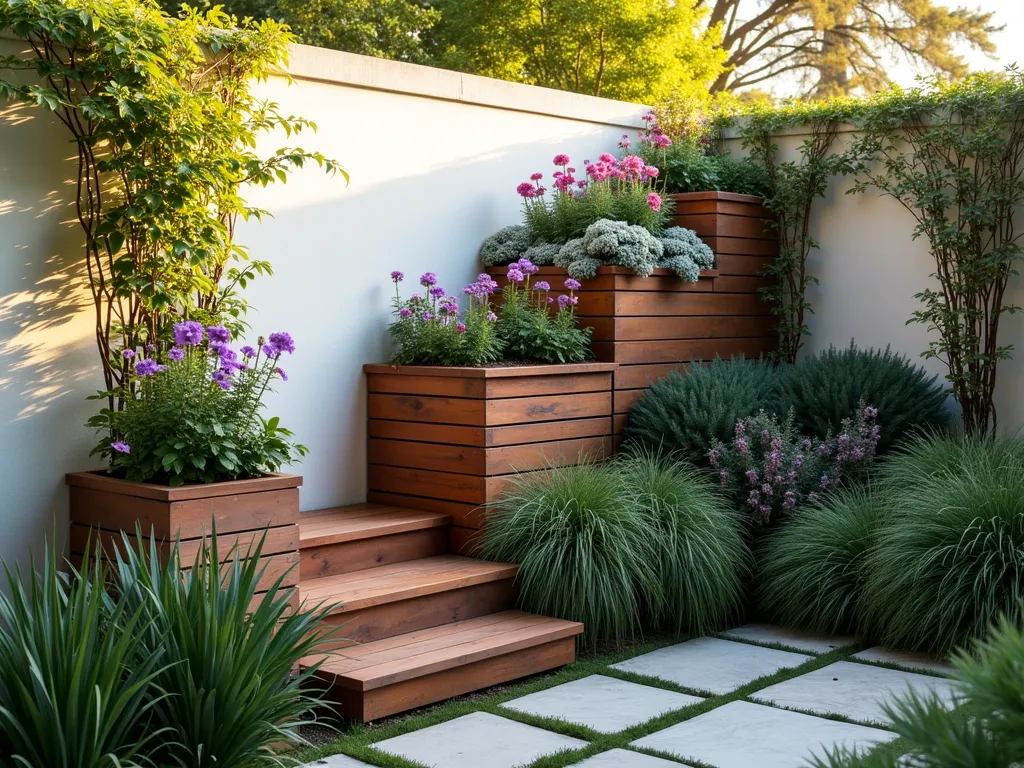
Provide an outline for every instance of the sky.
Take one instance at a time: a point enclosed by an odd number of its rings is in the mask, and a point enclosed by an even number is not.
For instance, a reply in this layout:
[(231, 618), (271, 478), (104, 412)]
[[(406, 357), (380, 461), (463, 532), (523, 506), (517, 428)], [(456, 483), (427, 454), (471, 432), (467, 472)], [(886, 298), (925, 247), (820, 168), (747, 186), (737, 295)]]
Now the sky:
[[(1017, 63), (1024, 69), (1024, 48), (1021, 43), (1024, 39), (1024, 0), (940, 0), (940, 3), (949, 6), (961, 6), (995, 13), (994, 21), (996, 25), (1005, 25), (1005, 29), (992, 37), (997, 49), (994, 59), (983, 53), (964, 46), (958, 49), (958, 53), (965, 57), (973, 70), (982, 70), (1003, 69), (1006, 65)], [(903, 86), (912, 86), (918, 73), (912, 65), (905, 62), (899, 62), (890, 74), (894, 81)]]

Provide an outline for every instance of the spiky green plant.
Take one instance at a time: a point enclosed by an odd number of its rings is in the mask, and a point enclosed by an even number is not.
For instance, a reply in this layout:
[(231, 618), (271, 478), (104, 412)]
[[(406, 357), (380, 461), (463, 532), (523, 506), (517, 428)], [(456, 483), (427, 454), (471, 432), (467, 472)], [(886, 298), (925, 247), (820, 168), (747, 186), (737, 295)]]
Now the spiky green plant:
[(873, 633), (884, 643), (945, 653), (982, 635), (1002, 613), (1014, 620), (1021, 615), (1024, 592), (1024, 439), (1012, 436), (993, 441), (955, 436), (935, 435), (916, 439), (889, 460), (884, 479), (889, 489), (887, 503), (891, 513), (867, 559), (862, 615)]
[(794, 365), (780, 370), (780, 404), (793, 408), (796, 421), (803, 431), (824, 439), (829, 432), (836, 433), (843, 419), (848, 417), (862, 400), (878, 409), (877, 422), (882, 432), (877, 451), (885, 453), (909, 432), (920, 430), (931, 430), (945, 426), (950, 418), (944, 407), (947, 393), (935, 376), (928, 376), (923, 368), (914, 365), (905, 357), (889, 350), (858, 349), (851, 340), (850, 346), (841, 350), (834, 347), (801, 360)]
[(319, 629), (326, 607), (291, 609), (291, 590), (282, 587), (284, 575), (278, 577), (259, 601), (253, 601), (267, 567), (259, 561), (265, 536), (244, 556), (234, 549), (224, 558), (219, 557), (215, 530), (208, 545), (204, 543), (184, 575), (176, 546), (162, 563), (154, 537), (147, 540), (139, 533), (135, 547), (127, 536), (116, 558), (115, 587), (126, 610), (143, 613), (146, 622), (140, 635), (144, 647), (150, 654), (162, 653), (168, 664), (156, 674), (155, 684), (169, 695), (154, 704), (154, 721), (172, 732), (154, 756), (160, 765), (177, 765), (186, 768), (240, 768), (260, 761), (278, 763), (275, 745), (303, 743), (298, 728), (307, 723), (320, 698), (310, 687), (316, 665), (294, 673), (300, 659), (314, 653), (323, 636)]
[(651, 525), (656, 529), (657, 568), (660, 575), (657, 594), (645, 596), (647, 604), (663, 609), (651, 618), (660, 625), (696, 634), (704, 634), (721, 628), (738, 611), (745, 576), (749, 567), (749, 553), (742, 534), (742, 521), (727, 499), (720, 494), (706, 474), (687, 464), (663, 460), (651, 451), (641, 451), (620, 461), (615, 467), (621, 474), (631, 504), (641, 513), (649, 516)]
[(650, 598), (659, 594), (657, 538), (660, 532), (648, 515), (639, 513), (624, 491), (621, 472), (587, 461), (579, 465), (551, 469), (546, 472), (520, 475), (489, 512), (479, 539), (479, 553), (486, 559), (520, 564), (518, 583), (521, 604), (525, 610), (585, 623), (585, 639), (593, 644), (603, 639), (622, 641), (640, 633), (642, 617), (638, 595)]
[(9, 596), (0, 591), (0, 764), (29, 768), (113, 768), (120, 766), (155, 765), (147, 756), (151, 745), (173, 737), (152, 721), (152, 708), (166, 703), (165, 694), (151, 686), (154, 679), (167, 670), (168, 659), (158, 646), (153, 653), (142, 638), (148, 632), (160, 637), (144, 610), (112, 601), (105, 592), (104, 570), (98, 558), (87, 558), (81, 571), (59, 572), (55, 553), (49, 548), (41, 568), (26, 575), (5, 568)]
[(951, 711), (934, 692), (922, 696), (911, 691), (884, 707), (893, 722), (891, 727), (902, 739), (902, 751), (883, 748), (867, 753), (840, 748), (810, 763), (817, 768), (1014, 768), (1024, 760), (1024, 629), (1003, 618), (986, 641), (977, 643), (971, 654), (961, 653), (954, 660), (959, 693), (958, 708)]
[(817, 503), (799, 507), (766, 539), (759, 552), (760, 574), (759, 601), (763, 611), (784, 626), (804, 629), (823, 634), (854, 633), (858, 631), (857, 608), (865, 577), (864, 563), (867, 553), (877, 537), (886, 506), (878, 492), (861, 486), (854, 486), (825, 497)]
[(738, 420), (751, 416), (774, 403), (777, 377), (775, 367), (765, 360), (746, 360), (738, 356), (726, 361), (717, 357), (708, 365), (694, 364), (685, 376), (675, 371), (654, 383), (631, 409), (626, 434), (628, 442), (653, 450), (674, 455), (701, 465), (708, 464), (708, 452), (715, 441), (728, 441)]

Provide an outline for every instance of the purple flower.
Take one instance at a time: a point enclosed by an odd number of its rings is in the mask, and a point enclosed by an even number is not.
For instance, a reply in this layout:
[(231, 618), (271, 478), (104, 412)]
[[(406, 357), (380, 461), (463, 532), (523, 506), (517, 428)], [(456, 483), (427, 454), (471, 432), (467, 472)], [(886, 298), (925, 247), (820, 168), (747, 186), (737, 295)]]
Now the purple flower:
[(446, 295), (445, 290), (440, 285), (434, 285), (429, 290), (429, 295), (434, 299), (440, 299)]
[(429, 321), (433, 318), (432, 317), (431, 313), (427, 312), (426, 311), (423, 315), (423, 320), (425, 321)]
[(399, 310), (400, 316), (404, 318), (410, 317), (413, 312), (409, 309), (404, 307)]
[(397, 270), (393, 270), (390, 274), (393, 281), (397, 283), (404, 279), (404, 273)]
[(122, 441), (116, 441), (111, 443), (110, 447), (115, 451), (121, 453), (126, 454), (130, 454), (130, 445)]
[(745, 434), (746, 425), (741, 421), (736, 423), (735, 428), (735, 435), (738, 437), (743, 437)]
[(189, 320), (174, 325), (173, 330), (174, 341), (177, 346), (194, 346), (200, 344), (203, 340), (204, 335), (203, 328), (199, 322)]
[(145, 350), (147, 353), (151, 353), (155, 351), (157, 347), (156, 346), (155, 344), (150, 343), (145, 346)]
[(270, 333), (269, 339), (269, 343), (282, 352), (286, 352), (290, 354), (295, 351), (295, 344), (290, 334), (285, 332)]
[(534, 286), (534, 290), (541, 291), (549, 291), (550, 287), (549, 283), (543, 280), (535, 282)]
[(124, 349), (121, 356), (125, 359), (130, 359), (134, 357), (136, 353), (131, 349)]
[(517, 265), (513, 264), (508, 268), (507, 278), (510, 282), (519, 283), (524, 281), (525, 277), (521, 269)]
[(465, 324), (460, 322), (456, 324), (456, 326), (457, 332), (461, 334), (466, 332), (466, 326)]
[(206, 329), (211, 346), (214, 343), (225, 344), (229, 342), (231, 338), (231, 335), (229, 330), (223, 326), (211, 326)]
[(212, 374), (212, 379), (222, 390), (226, 391), (231, 389), (231, 381), (230, 372), (223, 369), (218, 369)]
[(863, 412), (864, 418), (870, 420), (876, 418), (878, 413), (877, 409), (871, 406), (867, 406)]
[(559, 295), (557, 300), (560, 308), (565, 309), (569, 305), (569, 301), (570, 297), (567, 295), (563, 294)]
[(729, 474), (728, 470), (723, 469), (719, 473), (721, 483), (721, 487), (725, 488), (728, 484), (728, 480)]
[(529, 259), (521, 258), (516, 263), (521, 271), (526, 275), (531, 275), (536, 273), (538, 269)]
[(168, 352), (168, 359), (172, 361), (180, 361), (184, 356), (184, 350), (179, 347), (172, 347)]
[(747, 455), (748, 451), (748, 447), (745, 438), (740, 437), (735, 440), (735, 446), (741, 455)]
[(435, 274), (431, 272), (427, 272), (420, 276), (420, 284), (425, 287), (429, 287), (434, 285), (438, 282)]
[(256, 350), (251, 346), (247, 345), (241, 348), (241, 352), (244, 356), (249, 358), (257, 356)]
[(765, 495), (770, 497), (773, 493), (773, 489), (771, 485), (766, 483), (761, 486), (760, 491)]
[(581, 283), (573, 278), (567, 278), (564, 283), (564, 287), (570, 291), (579, 290), (581, 287)]
[(486, 315), (486, 319), (490, 322), (494, 322), (498, 319), (496, 314), (492, 312), (488, 312)]
[(265, 343), (262, 347), (263, 353), (269, 358), (277, 358), (280, 354), (280, 350), (273, 345), (269, 343)]
[(783, 508), (788, 510), (793, 508), (796, 503), (796, 498), (795, 494), (791, 491), (787, 491), (784, 495)]
[(561, 153), (556, 155), (553, 159), (553, 164), (557, 166), (565, 166), (569, 164), (570, 160), (569, 156), (563, 153)]
[(756, 484), (759, 480), (759, 475), (756, 469), (750, 469), (746, 471), (746, 477), (749, 483)]
[(141, 377), (152, 375), (166, 369), (166, 367), (158, 364), (154, 359), (141, 359), (135, 366), (135, 373)]
[(281, 367), (277, 367), (273, 370), (281, 377), (282, 381), (288, 382), (288, 376), (285, 370)]
[(819, 494), (815, 492), (810, 492), (807, 497), (807, 500), (812, 503), (817, 502), (820, 498)]

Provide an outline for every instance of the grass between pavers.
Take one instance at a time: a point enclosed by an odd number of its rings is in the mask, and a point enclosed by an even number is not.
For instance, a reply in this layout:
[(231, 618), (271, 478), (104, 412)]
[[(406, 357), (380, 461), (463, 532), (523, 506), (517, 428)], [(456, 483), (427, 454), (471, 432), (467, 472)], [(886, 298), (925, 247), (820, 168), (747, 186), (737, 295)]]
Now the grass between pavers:
[[(717, 695), (654, 677), (613, 669), (611, 665), (693, 638), (673, 637), (588, 659), (584, 658), (555, 672), (519, 685), (512, 685), (489, 697), (453, 700), (422, 713), (401, 717), (379, 728), (368, 728), (360, 724), (353, 725), (334, 742), (302, 751), (295, 756), (301, 761), (307, 762), (340, 753), (382, 768), (429, 768), (418, 763), (373, 749), (374, 743), (432, 726), (475, 712), (485, 712), (588, 742), (588, 746), (547, 755), (529, 764), (529, 768), (566, 768), (587, 758), (615, 748), (627, 749), (679, 763), (685, 759), (670, 753), (633, 746), (631, 742), (693, 718), (734, 701), (744, 700), (763, 705), (773, 705), (749, 699), (753, 694), (772, 685), (792, 679), (839, 661), (846, 661), (945, 678), (941, 673), (890, 663), (851, 658), (853, 654), (865, 648), (864, 644), (852, 644), (815, 656), (809, 652), (783, 643), (720, 636), (728, 641), (808, 655), (809, 659), (801, 664), (754, 680), (727, 694)], [(614, 734), (602, 734), (584, 726), (553, 718), (540, 717), (501, 707), (504, 702), (596, 674), (652, 687), (702, 697), (703, 701), (666, 713)], [(886, 723), (856, 720), (837, 713), (825, 714), (783, 707), (776, 707), (821, 718), (879, 729), (887, 729)], [(901, 739), (881, 745), (879, 749), (906, 751)], [(696, 768), (715, 768), (699, 761), (686, 758), (685, 763)]]

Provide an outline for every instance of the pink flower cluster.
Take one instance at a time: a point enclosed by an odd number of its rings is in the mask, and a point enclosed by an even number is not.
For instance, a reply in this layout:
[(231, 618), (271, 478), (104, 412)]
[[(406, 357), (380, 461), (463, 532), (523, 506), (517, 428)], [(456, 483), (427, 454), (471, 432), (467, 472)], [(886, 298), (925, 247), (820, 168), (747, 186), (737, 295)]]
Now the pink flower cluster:
[[(655, 114), (652, 111), (641, 118), (648, 124), (638, 135), (638, 139), (641, 144), (649, 144), (658, 149), (665, 149), (672, 145), (672, 141), (664, 132), (663, 128), (659, 125)], [(624, 139), (629, 140), (624, 135)]]
[[(559, 192), (579, 197), (585, 195), (588, 188), (594, 184), (609, 183), (645, 184), (659, 176), (659, 168), (647, 165), (639, 155), (627, 155), (620, 159), (609, 153), (602, 153), (597, 162), (584, 161), (586, 178), (579, 178), (575, 176), (577, 169), (568, 165), (571, 161), (567, 154), (558, 154), (553, 159), (554, 164), (561, 168), (553, 173), (552, 186)], [(524, 181), (517, 186), (516, 192), (525, 199), (543, 197), (547, 190), (541, 183), (544, 175), (538, 171), (530, 175), (531, 181)], [(652, 192), (648, 197), (648, 203), (653, 211), (659, 211), (663, 202), (660, 196)], [(625, 144), (620, 141), (620, 146), (628, 146), (628, 137)]]

